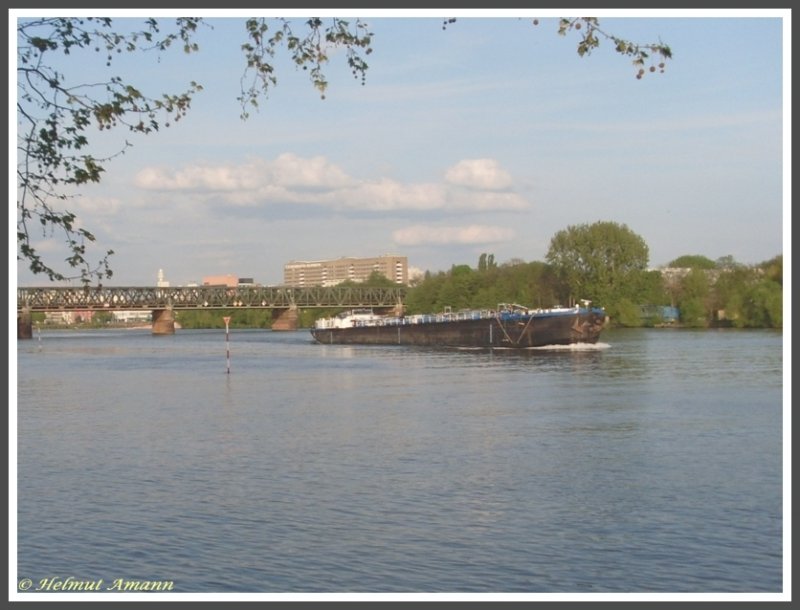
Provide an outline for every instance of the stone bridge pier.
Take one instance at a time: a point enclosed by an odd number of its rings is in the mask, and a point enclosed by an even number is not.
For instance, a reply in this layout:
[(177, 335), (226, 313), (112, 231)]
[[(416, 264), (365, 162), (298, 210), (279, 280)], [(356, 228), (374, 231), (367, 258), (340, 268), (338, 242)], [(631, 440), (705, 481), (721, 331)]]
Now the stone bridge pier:
[(19, 311), (17, 316), (18, 334), (18, 339), (32, 339), (32, 313), (30, 307), (25, 307)]
[(164, 309), (152, 310), (152, 335), (171, 335), (175, 333), (175, 319), (172, 307), (168, 307)]
[(285, 309), (273, 309), (273, 319), (272, 330), (276, 331), (297, 330), (299, 317), (298, 307), (296, 305), (292, 305)]

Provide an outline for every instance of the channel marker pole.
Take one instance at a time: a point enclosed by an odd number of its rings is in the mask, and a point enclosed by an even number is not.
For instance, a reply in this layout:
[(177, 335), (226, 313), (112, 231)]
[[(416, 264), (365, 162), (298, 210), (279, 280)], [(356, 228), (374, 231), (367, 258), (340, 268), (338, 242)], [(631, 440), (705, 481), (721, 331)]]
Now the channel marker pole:
[(231, 317), (229, 316), (224, 316), (223, 318), (225, 325), (226, 333), (225, 331), (226, 343), (226, 354), (227, 370), (227, 374), (230, 374), (230, 358), (229, 335), (229, 324)]

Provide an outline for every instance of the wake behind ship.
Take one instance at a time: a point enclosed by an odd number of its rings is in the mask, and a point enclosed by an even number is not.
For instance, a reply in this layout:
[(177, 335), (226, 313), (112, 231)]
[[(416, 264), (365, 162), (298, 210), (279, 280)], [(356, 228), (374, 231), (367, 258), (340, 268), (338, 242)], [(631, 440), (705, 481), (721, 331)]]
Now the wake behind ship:
[(532, 309), (516, 304), (500, 304), (496, 310), (472, 310), (405, 316), (381, 316), (368, 309), (357, 309), (344, 312), (334, 317), (318, 320), (310, 331), (316, 342), (328, 344), (406, 345), (425, 346), (493, 348), (527, 348), (583, 343), (596, 344), (607, 318), (603, 309), (593, 307), (585, 300), (581, 306)]

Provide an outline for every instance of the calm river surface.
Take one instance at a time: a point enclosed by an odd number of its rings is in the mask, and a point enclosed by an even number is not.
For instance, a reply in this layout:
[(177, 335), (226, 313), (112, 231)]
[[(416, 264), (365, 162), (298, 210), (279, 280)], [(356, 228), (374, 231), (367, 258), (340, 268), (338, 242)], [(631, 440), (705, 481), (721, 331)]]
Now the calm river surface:
[(313, 344), (309, 332), (230, 331), (230, 375), (227, 369), (225, 331), (179, 331), (173, 336), (153, 337), (148, 330), (48, 331), (17, 344), (17, 579), (31, 578), (34, 591), (42, 579), (71, 577), (83, 581), (172, 581), (176, 592), (291, 593), (295, 592), (706, 593), (780, 593), (783, 589), (783, 341), (780, 332), (634, 329), (606, 331), (599, 345), (576, 350), (480, 351)]

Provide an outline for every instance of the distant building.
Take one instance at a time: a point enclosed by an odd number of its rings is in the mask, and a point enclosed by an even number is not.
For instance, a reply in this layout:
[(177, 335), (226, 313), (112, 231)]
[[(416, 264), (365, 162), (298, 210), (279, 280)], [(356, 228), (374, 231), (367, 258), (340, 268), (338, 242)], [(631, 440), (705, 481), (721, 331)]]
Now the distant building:
[(169, 287), (170, 283), (164, 279), (164, 274), (163, 269), (159, 269), (157, 277), (157, 287)]
[[(259, 285), (250, 277), (240, 277), (230, 274), (225, 275), (216, 275), (203, 277), (202, 282), (202, 286), (212, 286), (241, 287), (254, 287)], [(197, 286), (197, 283), (190, 283), (186, 286)]]
[(313, 261), (291, 261), (284, 265), (284, 285), (296, 287), (315, 286), (334, 286), (345, 281), (363, 282), (374, 272), (378, 272), (395, 283), (404, 285), (408, 284), (408, 262), (405, 256), (386, 255), (378, 257), (368, 258), (344, 257), (336, 259)]
[(222, 285), (235, 288), (239, 283), (239, 277), (230, 274), (225, 275), (203, 276), (202, 285), (207, 286), (218, 286)]
[(127, 323), (125, 324), (140, 322), (152, 322), (152, 312), (149, 310), (118, 310), (112, 312), (112, 320), (117, 323)]
[(74, 324), (90, 322), (94, 316), (94, 310), (77, 310), (73, 311), (67, 311), (45, 312), (45, 324)]

